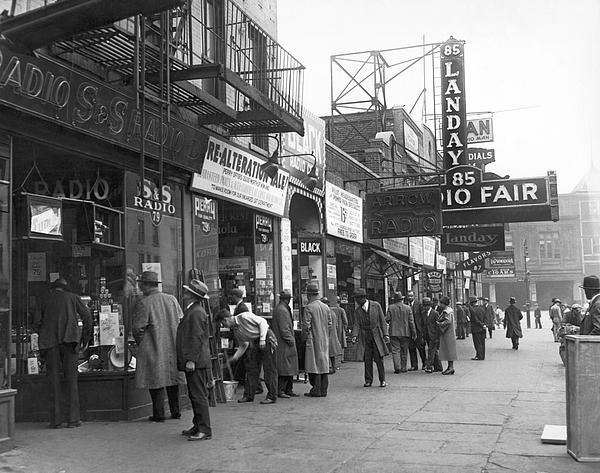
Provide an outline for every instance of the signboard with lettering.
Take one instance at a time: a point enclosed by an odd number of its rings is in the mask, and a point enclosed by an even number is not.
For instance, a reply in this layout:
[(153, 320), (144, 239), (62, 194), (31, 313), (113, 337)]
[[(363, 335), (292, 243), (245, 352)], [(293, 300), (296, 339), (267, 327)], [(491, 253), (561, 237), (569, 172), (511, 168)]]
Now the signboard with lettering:
[(427, 271), (426, 275), (427, 277), (427, 282), (429, 290), (434, 293), (442, 292), (442, 277), (443, 273), (440, 271)]
[(450, 227), (443, 227), (443, 231), (441, 241), (441, 251), (445, 253), (450, 252), (478, 251), (503, 251), (505, 247), (504, 225), (497, 225), (495, 226), (472, 226)]
[(300, 254), (315, 255), (322, 255), (322, 240), (319, 238), (314, 238), (308, 239), (304, 238), (299, 240), (298, 245), (298, 250)]
[(346, 191), (332, 184), (327, 182), (326, 187), (325, 199), (326, 223), (327, 233), (334, 236), (359, 243), (363, 243), (363, 202), (362, 198)]
[(468, 148), (467, 153), (468, 159), (467, 164), (471, 165), (478, 166), (495, 162), (495, 149), (475, 148)]
[(191, 185), (192, 190), (213, 195), (272, 214), (283, 217), (286, 196), (289, 180), (289, 172), (279, 169), (277, 175), (270, 179), (259, 167), (264, 163), (264, 159), (253, 154), (226, 141), (211, 137), (209, 141), (201, 175), (194, 172)]
[(472, 119), (467, 120), (467, 142), (471, 143), (490, 142), (494, 140), (493, 135), (493, 123), (491, 117), (484, 118)]
[(490, 268), (492, 269), (487, 269), (486, 272), (487, 276), (491, 278), (514, 278), (515, 276), (515, 269), (513, 268)]
[(464, 42), (451, 38), (441, 45), (440, 51), (441, 73), (442, 115), (442, 142), (444, 168), (449, 169), (455, 166), (467, 164), (467, 127), (465, 95), (464, 50)]
[(487, 258), (492, 254), (490, 251), (483, 251), (472, 256), (466, 260), (463, 261), (458, 264), (459, 269), (463, 269), (472, 270), (475, 266), (479, 265)]
[(486, 263), (486, 268), (510, 267), (514, 267), (515, 263), (514, 258), (514, 251), (505, 251), (501, 252), (495, 252), (491, 254)]
[(423, 188), (397, 189), (381, 193), (373, 193), (366, 196), (365, 210), (367, 222), (367, 238), (383, 238), (413, 236), (432, 236), (441, 233), (440, 202), (439, 188), (434, 188)]

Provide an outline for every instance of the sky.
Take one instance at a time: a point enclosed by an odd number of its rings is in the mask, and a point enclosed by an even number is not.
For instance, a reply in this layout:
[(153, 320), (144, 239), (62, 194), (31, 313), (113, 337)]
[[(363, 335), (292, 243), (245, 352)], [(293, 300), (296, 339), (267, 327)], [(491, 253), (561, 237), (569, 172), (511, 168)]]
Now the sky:
[[(600, 169), (600, 0), (282, 0), (277, 0), (278, 42), (304, 65), (304, 107), (320, 116), (331, 114), (331, 85), (330, 56), (374, 50), (381, 51), (431, 43), (444, 43), (450, 36), (465, 41), (465, 80), (467, 113), (493, 112), (494, 142), (479, 145), (495, 150), (496, 162), (488, 165), (486, 170), (514, 178), (545, 176), (549, 170), (557, 172), (559, 194), (570, 192), (593, 164)], [(423, 72), (432, 70), (431, 62), (424, 67), (423, 61), (386, 85), (388, 107), (404, 105), (408, 110), (417, 102), (414, 114), (419, 121), (424, 110), (417, 98), (423, 87)], [(434, 94), (432, 84), (426, 80), (425, 111), (431, 114)], [(393, 59), (420, 55), (422, 50), (411, 48), (408, 52), (386, 53)], [(335, 94), (340, 91), (339, 69), (334, 67)], [(399, 65), (390, 71), (399, 71)]]

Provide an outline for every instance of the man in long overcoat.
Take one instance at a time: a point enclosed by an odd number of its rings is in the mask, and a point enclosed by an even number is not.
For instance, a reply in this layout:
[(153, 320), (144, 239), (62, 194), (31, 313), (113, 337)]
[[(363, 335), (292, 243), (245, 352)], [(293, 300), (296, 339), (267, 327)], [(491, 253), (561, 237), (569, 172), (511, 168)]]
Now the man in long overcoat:
[(278, 393), (278, 397), (283, 398), (288, 398), (298, 396), (293, 391), (293, 376), (298, 375), (298, 356), (294, 334), (292, 313), (290, 308), (291, 294), (289, 290), (285, 289), (280, 292), (279, 298), (279, 302), (273, 313), (272, 324), (272, 329), (277, 339), (278, 344), (277, 353)]
[(516, 301), (515, 297), (510, 297), (509, 301), (509, 305), (505, 310), (504, 325), (506, 329), (506, 337), (511, 339), (513, 349), (518, 350), (519, 344), (519, 338), (523, 337), (520, 321), (523, 317), (523, 316), (519, 308), (515, 305)]
[(461, 301), (456, 301), (456, 324), (457, 322), (456, 337), (458, 339), (465, 339), (466, 317), (466, 310), (463, 306)]
[(329, 336), (329, 347), (330, 369), (330, 374), (334, 374), (336, 371), (336, 357), (342, 355), (342, 347), (338, 337), (338, 319), (335, 313), (330, 306), (330, 300), (326, 297), (322, 297), (321, 301), (330, 308), (331, 313), (330, 315), (332, 323), (330, 327)]
[(477, 354), (471, 360), (485, 360), (485, 333), (486, 329), (485, 322), (485, 313), (483, 307), (477, 305), (478, 300), (477, 297), (470, 297), (469, 302), (469, 316), (474, 347)]
[(418, 370), (418, 360), (417, 351), (421, 359), (422, 365), (422, 369), (425, 369), (427, 357), (424, 344), (424, 337), (423, 337), (425, 330), (421, 315), (421, 304), (415, 298), (414, 291), (407, 291), (407, 304), (411, 308), (417, 334), (416, 339), (409, 342), (409, 354), (411, 365), (410, 371), (414, 371)]
[(331, 312), (328, 306), (319, 300), (319, 289), (317, 283), (308, 283), (306, 287), (306, 293), (308, 297), (308, 303), (304, 309), (303, 315), (302, 326), (303, 337), (306, 341), (305, 354), (305, 370), (308, 374), (310, 383), (312, 387), (310, 391), (304, 396), (313, 397), (326, 397), (328, 389), (329, 360), (329, 332), (331, 324)]
[(388, 329), (383, 311), (378, 302), (367, 299), (365, 288), (356, 288), (354, 295), (356, 304), (355, 315), (355, 322), (352, 334), (354, 342), (358, 342), (357, 351), (357, 355), (358, 359), (363, 359), (364, 363), (364, 387), (371, 387), (373, 380), (373, 360), (377, 366), (378, 374), (381, 387), (386, 387), (384, 364), (383, 357), (389, 353), (386, 345), (389, 341)]
[(495, 315), (493, 307), (489, 302), (489, 298), (483, 298), (483, 306), (485, 313), (485, 321), (489, 335), (490, 339), (492, 339), (493, 331), (495, 328)]
[(393, 363), (394, 367), (394, 373), (407, 372), (407, 360), (408, 348), (410, 340), (416, 339), (416, 330), (412, 310), (408, 305), (403, 303), (403, 295), (398, 292), (392, 295), (391, 301), (392, 303), (388, 309), (386, 316), (386, 321), (389, 325), (389, 332)]
[(136, 387), (142, 389), (149, 389), (153, 406), (153, 415), (148, 419), (155, 422), (161, 422), (165, 421), (164, 402), (164, 388), (166, 387), (170, 411), (172, 418), (180, 418), (177, 359), (176, 352), (176, 333), (179, 322), (183, 315), (182, 309), (174, 296), (160, 292), (158, 274), (152, 271), (144, 271), (139, 282), (144, 296), (137, 304), (134, 313), (132, 324), (133, 335), (138, 346), (136, 370)]
[(426, 332), (425, 339), (427, 346), (427, 364), (425, 370), (426, 373), (431, 373), (434, 371), (442, 371), (442, 366), (439, 357), (440, 335), (440, 330), (437, 323), (440, 313), (433, 308), (431, 299), (425, 297), (422, 301), (422, 316), (425, 323)]
[(345, 309), (340, 306), (341, 297), (337, 296), (336, 299), (336, 303), (331, 309), (337, 318), (337, 329), (338, 339), (341, 345), (342, 351), (342, 363), (343, 361), (343, 350), (347, 347), (347, 343), (346, 334), (348, 327), (348, 320), (347, 315)]

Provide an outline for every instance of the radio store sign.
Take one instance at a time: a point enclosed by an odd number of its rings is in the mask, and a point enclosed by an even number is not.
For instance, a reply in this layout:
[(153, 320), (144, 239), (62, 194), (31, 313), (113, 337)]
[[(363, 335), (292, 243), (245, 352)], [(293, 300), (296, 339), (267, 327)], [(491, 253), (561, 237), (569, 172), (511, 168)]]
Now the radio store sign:
[(363, 202), (361, 198), (327, 182), (325, 190), (326, 212), (326, 226), (328, 234), (337, 237), (359, 243), (363, 243)]

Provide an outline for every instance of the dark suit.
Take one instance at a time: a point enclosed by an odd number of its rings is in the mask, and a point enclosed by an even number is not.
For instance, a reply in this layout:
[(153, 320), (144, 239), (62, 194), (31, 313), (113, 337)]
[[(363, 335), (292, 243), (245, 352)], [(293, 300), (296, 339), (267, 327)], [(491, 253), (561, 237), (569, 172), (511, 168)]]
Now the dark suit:
[(485, 358), (485, 333), (486, 329), (485, 322), (485, 311), (482, 306), (470, 305), (469, 310), (470, 319), (472, 336), (477, 358), (484, 360)]
[(457, 324), (456, 333), (457, 339), (465, 339), (465, 329), (467, 317), (466, 316), (466, 308), (459, 304), (456, 308), (456, 320)]
[(417, 350), (418, 352), (424, 367), (427, 359), (423, 336), (425, 331), (421, 311), (421, 304), (415, 300), (413, 302), (408, 304), (412, 310), (416, 331), (416, 339), (409, 341), (409, 354), (411, 365), (411, 369), (418, 369), (418, 365)]
[(439, 312), (438, 312), (432, 308), (427, 308), (422, 308), (423, 319), (425, 322), (426, 333), (425, 334), (425, 339), (427, 346), (427, 368), (437, 371), (442, 371), (442, 366), (438, 355), (440, 340), (440, 332), (437, 323)]
[[(211, 378), (210, 373), (211, 363), (209, 341), (209, 318), (200, 303), (196, 302), (187, 308), (177, 330), (176, 341), (177, 361), (178, 369), (185, 372), (187, 383), (188, 393), (194, 414), (193, 419), (194, 430), (212, 435), (209, 412), (208, 391), (207, 385)], [(186, 370), (186, 364), (189, 360), (195, 363), (195, 369), (191, 371)]]
[(580, 335), (600, 335), (600, 295), (596, 294), (590, 301), (589, 306), (582, 321)]
[(289, 395), (292, 391), (293, 387), (293, 376), (298, 375), (298, 357), (293, 327), (293, 317), (289, 305), (285, 302), (280, 301), (273, 313), (272, 325), (272, 329), (278, 341), (277, 354), (278, 388), (278, 394), (284, 393)]
[(485, 321), (489, 335), (490, 339), (492, 338), (494, 327), (495, 329), (495, 313), (493, 308), (489, 303), (482, 306), (484, 307), (485, 315)]
[(381, 382), (385, 381), (385, 374), (383, 358), (388, 352), (384, 338), (388, 336), (388, 330), (383, 311), (379, 303), (375, 301), (368, 300), (368, 312), (365, 312), (362, 306), (356, 307), (355, 314), (355, 322), (352, 335), (358, 338), (357, 357), (364, 359), (364, 371), (365, 383), (372, 383), (373, 379), (373, 360), (377, 366), (379, 381)]

